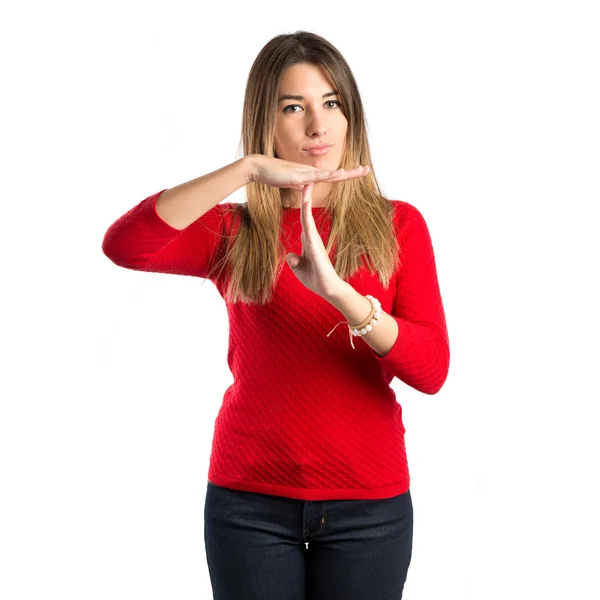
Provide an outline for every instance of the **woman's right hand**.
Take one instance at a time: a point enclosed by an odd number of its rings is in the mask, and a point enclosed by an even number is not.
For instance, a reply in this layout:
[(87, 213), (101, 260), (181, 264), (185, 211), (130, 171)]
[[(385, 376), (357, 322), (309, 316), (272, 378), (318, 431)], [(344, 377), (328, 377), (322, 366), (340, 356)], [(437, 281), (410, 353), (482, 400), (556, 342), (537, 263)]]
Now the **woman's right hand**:
[(304, 186), (312, 182), (338, 182), (343, 180), (361, 177), (369, 172), (369, 166), (360, 166), (350, 170), (339, 169), (337, 170), (321, 169), (304, 164), (285, 160), (260, 154), (248, 155), (253, 163), (249, 177), (249, 182), (260, 183), (273, 187), (302, 190)]

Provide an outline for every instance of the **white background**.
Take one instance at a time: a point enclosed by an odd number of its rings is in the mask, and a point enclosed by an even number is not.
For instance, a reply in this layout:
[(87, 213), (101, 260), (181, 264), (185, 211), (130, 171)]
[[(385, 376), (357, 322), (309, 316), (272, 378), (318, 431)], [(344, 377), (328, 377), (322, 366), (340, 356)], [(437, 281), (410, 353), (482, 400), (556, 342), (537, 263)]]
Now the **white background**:
[[(259, 50), (275, 35), (306, 29), (328, 38), (346, 57), (358, 82), (367, 115), (375, 172), (387, 197), (408, 201), (422, 211), (432, 236), (451, 343), (451, 368), (440, 393), (427, 397), (396, 379), (392, 384), (404, 409), (415, 518), (413, 558), (403, 596), (407, 600), (599, 599), (600, 525), (598, 414), (598, 220), (600, 148), (599, 21), (592, 2), (323, 2), (193, 3), (63, 2), (22, 4), (16, 13), (2, 9), (2, 170), (2, 360), (0, 430), (0, 596), (3, 600), (212, 598), (203, 537), (203, 511), (214, 421), (231, 376), (226, 364), (228, 321), (224, 302), (210, 281), (117, 268), (101, 251), (103, 235), (112, 222), (148, 195), (215, 170), (239, 158), (242, 101), (248, 71)], [(243, 188), (227, 199), (243, 202)]]

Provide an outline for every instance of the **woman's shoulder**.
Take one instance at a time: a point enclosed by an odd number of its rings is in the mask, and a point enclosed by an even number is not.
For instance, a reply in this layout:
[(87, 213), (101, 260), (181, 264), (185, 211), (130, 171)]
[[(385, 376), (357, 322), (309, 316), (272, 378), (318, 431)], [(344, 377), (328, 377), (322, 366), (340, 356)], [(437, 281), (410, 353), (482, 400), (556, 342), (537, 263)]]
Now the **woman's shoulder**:
[(394, 210), (394, 223), (399, 233), (412, 226), (421, 226), (426, 223), (423, 214), (415, 205), (404, 200), (396, 199), (387, 199), (392, 203)]
[(391, 202), (396, 212), (400, 214), (409, 214), (420, 213), (419, 209), (415, 205), (404, 200), (396, 199), (388, 199), (389, 202)]

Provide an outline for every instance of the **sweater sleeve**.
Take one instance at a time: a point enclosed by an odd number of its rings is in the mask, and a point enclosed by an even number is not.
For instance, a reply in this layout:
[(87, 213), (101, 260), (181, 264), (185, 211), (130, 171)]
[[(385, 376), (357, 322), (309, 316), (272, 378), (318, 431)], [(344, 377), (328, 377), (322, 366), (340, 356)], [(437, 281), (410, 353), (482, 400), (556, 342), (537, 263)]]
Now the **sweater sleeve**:
[(156, 202), (163, 190), (143, 200), (114, 222), (105, 233), (102, 245), (103, 252), (112, 261), (119, 266), (134, 270), (194, 276), (206, 278), (214, 263), (223, 231), (223, 206), (219, 203), (182, 231), (171, 226), (159, 216), (156, 210)]
[(399, 205), (402, 215), (399, 237), (401, 248), (400, 259), (401, 263), (396, 282), (395, 298), (391, 315), (397, 322), (399, 330), (397, 339), (389, 352), (383, 357), (369, 347), (371, 351), (389, 372), (413, 388), (426, 394), (433, 395), (441, 389), (448, 375), (450, 355), (449, 341), (444, 310), (437, 275), (434, 252), (428, 228), (422, 215), (413, 205), (403, 202)]

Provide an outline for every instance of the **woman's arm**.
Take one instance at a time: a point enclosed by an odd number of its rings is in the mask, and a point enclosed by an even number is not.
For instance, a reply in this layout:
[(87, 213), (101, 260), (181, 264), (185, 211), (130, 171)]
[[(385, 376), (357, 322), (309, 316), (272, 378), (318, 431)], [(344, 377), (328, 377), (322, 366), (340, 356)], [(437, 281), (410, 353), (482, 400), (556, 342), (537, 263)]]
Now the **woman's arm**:
[(207, 277), (224, 231), (225, 205), (219, 204), (223, 199), (247, 183), (253, 165), (251, 157), (246, 157), (209, 174), (152, 195), (143, 200), (114, 222), (105, 233), (102, 245), (103, 253), (118, 266), (137, 270)]
[(183, 230), (234, 192), (249, 183), (249, 177), (252, 170), (252, 156), (247, 156), (217, 170), (164, 191), (156, 201), (156, 211), (160, 217), (175, 229)]
[(395, 299), (392, 314), (398, 325), (398, 336), (390, 351), (382, 356), (370, 349), (389, 371), (408, 385), (426, 394), (435, 394), (441, 389), (448, 375), (450, 356), (449, 340), (443, 304), (438, 281), (434, 252), (428, 228), (424, 218), (417, 208), (402, 201), (397, 207), (401, 212), (401, 226), (400, 241), (402, 251), (400, 257), (402, 264), (397, 279)]

